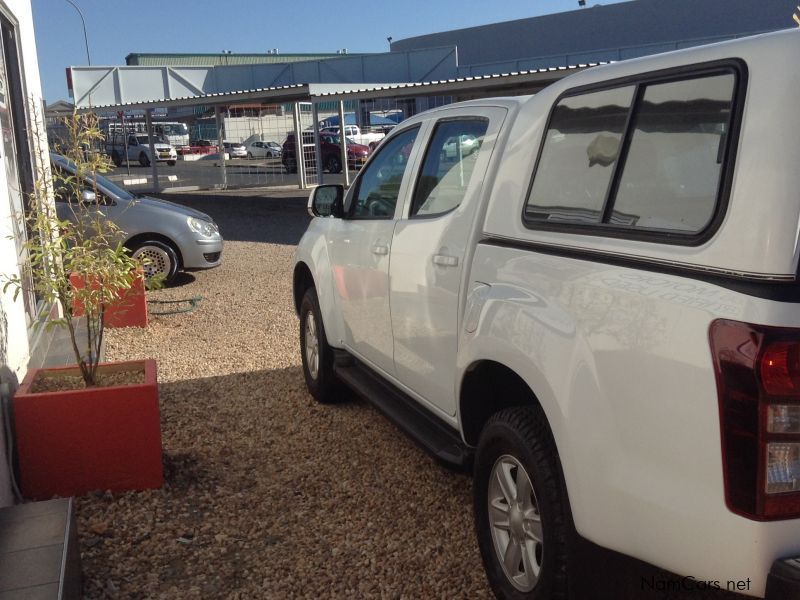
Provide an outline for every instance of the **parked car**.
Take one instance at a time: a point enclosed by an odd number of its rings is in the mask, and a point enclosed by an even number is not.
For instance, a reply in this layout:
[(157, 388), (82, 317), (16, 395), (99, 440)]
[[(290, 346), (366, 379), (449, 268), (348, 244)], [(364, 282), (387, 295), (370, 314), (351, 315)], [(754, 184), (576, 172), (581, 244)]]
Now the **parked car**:
[(250, 142), (247, 146), (247, 158), (253, 159), (256, 158), (276, 158), (281, 156), (282, 151), (280, 145), (272, 141), (260, 141), (258, 140)]
[[(800, 32), (784, 31), (586, 69), (527, 97), (486, 99), (451, 105), (410, 117), (389, 134), (346, 193), (341, 185), (323, 185), (312, 190), (308, 207), (314, 217), (296, 250), (293, 282), (304, 374), (309, 393), (320, 402), (336, 402), (344, 384), (371, 401), (443, 463), (472, 471), (474, 523), (487, 578), (498, 598), (590, 598), (711, 596), (718, 590), (775, 600), (800, 597), (800, 250), (796, 241), (800, 223), (799, 69), (789, 66), (800, 53)], [(478, 140), (473, 154), (443, 161), (447, 141), (462, 135)], [(607, 570), (622, 563), (631, 569), (626, 588)]]
[(196, 139), (190, 142), (190, 147), (194, 153), (208, 154), (215, 153), (219, 151), (219, 147), (215, 143), (210, 140), (206, 139)]
[[(345, 134), (348, 139), (356, 143), (368, 146), (372, 151), (386, 135), (386, 131), (370, 131), (364, 130), (356, 125), (345, 125)], [(338, 126), (329, 126), (320, 129), (320, 133), (340, 135), (342, 129)]]
[[(151, 153), (149, 136), (145, 134), (130, 134), (114, 133), (107, 142), (105, 150), (116, 166), (120, 166), (124, 160), (131, 161), (137, 161), (143, 166), (148, 166), (152, 163), (153, 157)], [(171, 146), (160, 138), (156, 138), (153, 145), (157, 162), (165, 162), (170, 166), (175, 166), (177, 159), (177, 151)]]
[[(338, 173), (342, 171), (341, 148), (341, 139), (338, 134), (326, 133), (319, 136), (321, 157), (323, 168), (331, 173)], [(370, 147), (358, 144), (348, 139), (346, 144), (349, 169), (358, 169), (365, 164), (370, 153)], [(291, 132), (283, 144), (282, 162), (288, 173), (294, 173), (297, 169), (295, 150), (295, 135)], [(303, 133), (304, 145), (304, 152), (307, 162), (313, 164), (315, 153), (313, 132), (307, 131)]]
[(474, 135), (463, 134), (462, 135), (451, 138), (444, 143), (442, 147), (442, 156), (447, 159), (456, 159), (460, 156), (467, 156), (476, 151), (479, 147), (480, 142)]
[[(85, 181), (81, 198), (74, 198), (72, 189), (55, 190), (57, 215), (61, 219), (76, 220), (75, 211), (88, 207), (93, 210), (99, 210), (119, 227), (122, 233), (119, 240), (134, 256), (149, 259), (144, 271), (147, 276), (162, 275), (169, 284), (179, 271), (213, 268), (220, 264), (224, 241), (214, 220), (204, 213), (181, 205), (150, 197), (135, 195), (121, 188), (106, 178), (98, 175), (96, 179), (97, 195), (91, 181)], [(74, 165), (61, 155), (50, 153), (51, 167), (75, 174)]]
[(226, 153), (228, 153), (230, 158), (247, 158), (248, 156), (247, 149), (244, 144), (231, 142), (223, 142), (223, 146)]

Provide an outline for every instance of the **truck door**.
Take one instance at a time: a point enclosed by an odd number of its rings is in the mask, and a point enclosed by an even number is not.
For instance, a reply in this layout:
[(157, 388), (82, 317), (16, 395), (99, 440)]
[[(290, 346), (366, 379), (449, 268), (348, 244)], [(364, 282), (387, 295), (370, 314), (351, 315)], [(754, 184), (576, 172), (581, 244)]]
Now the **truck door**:
[(345, 326), (344, 345), (357, 357), (390, 375), (394, 375), (393, 348), (389, 303), (389, 259), (393, 230), (402, 210), (410, 183), (409, 171), (416, 156), (415, 143), (420, 129), (418, 125), (399, 133), (375, 156), (359, 176), (346, 199), (345, 218), (336, 220), (328, 236), (328, 249), (332, 267), (336, 298)]
[(396, 376), (399, 381), (447, 415), (455, 415), (455, 372), (458, 334), (464, 294), (464, 271), (468, 266), (477, 227), (483, 181), (497, 134), (507, 111), (502, 108), (456, 109), (438, 120), (433, 127), (405, 213), (407, 217), (400, 220), (394, 230), (389, 276), (392, 327)]

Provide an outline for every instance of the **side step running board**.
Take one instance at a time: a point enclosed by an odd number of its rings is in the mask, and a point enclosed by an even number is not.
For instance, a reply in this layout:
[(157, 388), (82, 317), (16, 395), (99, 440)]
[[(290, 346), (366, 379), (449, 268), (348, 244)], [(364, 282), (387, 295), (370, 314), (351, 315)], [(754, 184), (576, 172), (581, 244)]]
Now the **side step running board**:
[(338, 378), (360, 395), (378, 408), (394, 423), (425, 450), (446, 467), (464, 471), (471, 469), (473, 454), (472, 450), (464, 444), (456, 430), (440, 420), (423, 407), (416, 401), (357, 361), (349, 358), (341, 357), (337, 354), (334, 370)]

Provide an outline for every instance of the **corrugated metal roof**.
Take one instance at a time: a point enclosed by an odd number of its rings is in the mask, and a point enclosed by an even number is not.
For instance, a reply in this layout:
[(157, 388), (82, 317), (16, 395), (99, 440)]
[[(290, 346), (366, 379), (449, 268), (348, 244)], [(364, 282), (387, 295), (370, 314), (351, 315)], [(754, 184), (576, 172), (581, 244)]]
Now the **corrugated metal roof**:
[(131, 66), (216, 66), (262, 64), (278, 64), (316, 60), (322, 60), (330, 58), (340, 58), (344, 56), (359, 56), (362, 54), (353, 54), (323, 53), (305, 54), (301, 53), (291, 54), (229, 54), (225, 53), (213, 54), (167, 53), (163, 54), (157, 53), (132, 53), (126, 56), (126, 65)]
[(121, 104), (95, 105), (90, 110), (100, 110), (199, 105), (216, 105), (261, 100), (276, 102), (301, 101), (310, 101), (315, 98), (344, 99), (351, 97), (374, 97), (446, 95), (483, 89), (487, 91), (497, 88), (527, 84), (544, 86), (575, 71), (606, 63), (590, 63), (561, 67), (554, 67), (534, 70), (424, 82), (387, 84), (299, 84), (239, 91), (173, 98), (169, 100), (155, 100)]

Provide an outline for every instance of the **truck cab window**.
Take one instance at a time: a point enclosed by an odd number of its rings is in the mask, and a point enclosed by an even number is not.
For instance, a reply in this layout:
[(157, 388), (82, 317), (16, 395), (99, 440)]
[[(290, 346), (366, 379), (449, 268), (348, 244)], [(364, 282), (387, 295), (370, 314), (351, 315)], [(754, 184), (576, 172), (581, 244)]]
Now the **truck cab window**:
[(418, 128), (413, 128), (396, 135), (386, 144), (381, 149), (358, 179), (357, 186), (352, 196), (351, 205), (345, 208), (350, 218), (370, 219), (375, 218), (391, 219), (394, 215), (400, 188), (410, 155), (418, 132)]

